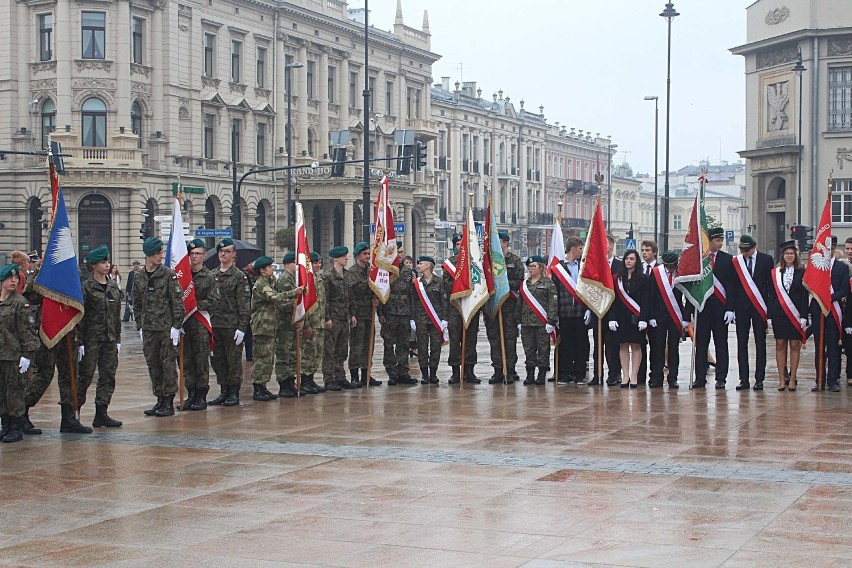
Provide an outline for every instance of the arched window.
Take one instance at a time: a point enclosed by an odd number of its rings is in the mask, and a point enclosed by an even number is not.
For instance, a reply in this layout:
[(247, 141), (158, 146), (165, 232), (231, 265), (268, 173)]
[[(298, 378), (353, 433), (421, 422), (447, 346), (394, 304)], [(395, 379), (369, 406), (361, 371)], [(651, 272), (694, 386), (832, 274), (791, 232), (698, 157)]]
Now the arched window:
[(131, 131), (138, 136), (137, 145), (138, 149), (142, 147), (142, 111), (138, 102), (134, 102), (131, 107)]
[(42, 149), (48, 149), (48, 135), (55, 129), (56, 113), (56, 108), (55, 104), (51, 99), (47, 99), (42, 105), (41, 114), (41, 123)]
[(89, 98), (83, 103), (82, 111), (83, 146), (94, 147), (106, 147), (106, 106), (103, 101), (97, 98)]

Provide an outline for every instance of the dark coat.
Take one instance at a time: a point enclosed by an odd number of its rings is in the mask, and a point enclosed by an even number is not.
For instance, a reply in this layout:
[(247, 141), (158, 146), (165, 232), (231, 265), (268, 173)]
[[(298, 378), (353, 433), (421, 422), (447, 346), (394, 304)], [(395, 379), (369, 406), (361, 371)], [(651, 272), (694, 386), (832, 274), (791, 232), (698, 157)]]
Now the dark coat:
[[(647, 300), (642, 305), (641, 320), (648, 321), (655, 319), (659, 325), (673, 321), (666, 305), (666, 301), (663, 297), (665, 291), (659, 288), (654, 272), (656, 267), (648, 278), (648, 285)], [(691, 314), (691, 304), (685, 302), (681, 291), (677, 288), (673, 286), (673, 293), (677, 304), (685, 321), (689, 321)]]
[(735, 281), (737, 277), (732, 263), (733, 259), (732, 255), (724, 251), (718, 251), (713, 266), (713, 273), (715, 277), (721, 283), (725, 290), (728, 300), (726, 304), (722, 304), (721, 300), (716, 297), (715, 293), (708, 298), (702, 313), (711, 315), (712, 317), (722, 319), (726, 311), (733, 311), (731, 306), (730, 295), (732, 287), (736, 284)]
[[(771, 256), (760, 252), (756, 252), (752, 273), (752, 277), (757, 288), (761, 294), (765, 302), (767, 302), (772, 285), (771, 280), (771, 271), (773, 267), (773, 261)], [(732, 265), (733, 272), (732, 284), (728, 293), (728, 310), (738, 312), (746, 312), (750, 310), (757, 314), (756, 308), (752, 304), (734, 267)], [(732, 262), (738, 262), (735, 257)]]
[[(804, 268), (799, 268), (794, 270), (794, 276), (788, 293), (792, 301), (802, 318), (806, 318), (807, 314), (809, 294), (803, 285)], [(782, 305), (781, 300), (775, 290), (775, 286), (773, 282), (768, 301), (769, 318), (772, 319), (775, 325), (777, 318), (786, 318), (788, 317)]]

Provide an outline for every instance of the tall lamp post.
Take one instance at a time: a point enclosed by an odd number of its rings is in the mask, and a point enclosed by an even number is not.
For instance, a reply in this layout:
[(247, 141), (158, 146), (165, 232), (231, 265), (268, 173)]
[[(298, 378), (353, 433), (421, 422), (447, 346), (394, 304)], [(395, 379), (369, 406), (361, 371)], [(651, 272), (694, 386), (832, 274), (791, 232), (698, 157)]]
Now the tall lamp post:
[(803, 74), (806, 69), (803, 65), (801, 48), (799, 47), (797, 53), (796, 65), (794, 66), (793, 71), (798, 77), (798, 99), (799, 104), (798, 121), (798, 143), (799, 151), (797, 172), (798, 176), (797, 189), (797, 225), (802, 225), (802, 156), (803, 152), (802, 141), (802, 136), (803, 130), (802, 126), (803, 110)]
[[(292, 73), (292, 69), (302, 68), (303, 64), (299, 62), (284, 65), (286, 82), (287, 98), (287, 122), (286, 126), (285, 137), (287, 156), (287, 164), (288, 168), (292, 166), (292, 151), (291, 147), (292, 141), (291, 103), (292, 83), (291, 77)], [(287, 172), (287, 226), (292, 226), (294, 222), (292, 214), (292, 170), (288, 169)]]
[(670, 103), (671, 33), (671, 24), (673, 19), (680, 15), (674, 8), (672, 2), (666, 3), (664, 11), (659, 15), (667, 20), (667, 69), (666, 92), (666, 141), (665, 164), (664, 200), (663, 221), (663, 251), (668, 250), (670, 206), (670, 184), (669, 180), (670, 156)]
[(364, 242), (370, 242), (370, 207), (371, 203), (370, 188), (370, 126), (367, 118), (371, 110), (370, 103), (371, 92), (369, 86), (370, 77), (369, 70), (369, 28), (368, 24), (369, 18), (368, 0), (364, 0), (364, 68), (365, 84), (363, 94), (364, 140), (363, 149), (364, 164), (363, 168), (364, 172), (362, 202), (363, 236)]
[(658, 133), (659, 120), (658, 117), (659, 112), (658, 105), (658, 96), (645, 96), (644, 100), (648, 101), (653, 100), (655, 104), (655, 142), (654, 183), (654, 241), (658, 242), (659, 237), (658, 222), (659, 213), (658, 208)]
[(241, 197), (240, 188), (237, 182), (237, 164), (239, 157), (238, 153), (239, 145), (239, 135), (235, 121), (231, 120), (231, 163), (230, 165), (232, 177), (232, 208), (231, 223), (232, 235), (234, 239), (242, 239), (241, 228)]

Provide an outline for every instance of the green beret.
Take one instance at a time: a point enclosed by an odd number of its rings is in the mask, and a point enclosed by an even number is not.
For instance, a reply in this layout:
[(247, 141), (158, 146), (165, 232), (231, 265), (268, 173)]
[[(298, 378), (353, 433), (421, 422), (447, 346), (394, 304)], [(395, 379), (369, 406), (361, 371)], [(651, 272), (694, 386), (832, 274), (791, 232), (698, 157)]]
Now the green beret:
[(357, 244), (354, 248), (354, 250), (353, 254), (356, 255), (360, 254), (362, 251), (370, 249), (367, 243), (362, 241)]
[(750, 235), (745, 234), (740, 237), (738, 247), (743, 250), (748, 250), (755, 247), (757, 244), (756, 240)]
[(311, 253), (311, 261), (314, 262), (319, 262), (321, 259), (320, 255), (317, 252), (313, 251)]
[(506, 241), (510, 241), (510, 237), (507, 231), (501, 231), (503, 230), (497, 232), (500, 240)]
[(294, 251), (289, 251), (291, 252), (286, 253), (283, 258), (282, 261), (283, 264), (287, 264), (294, 263), (296, 260), (296, 256)]
[(545, 264), (545, 258), (539, 255), (533, 255), (528, 257), (526, 261), (526, 265), (528, 266), (533, 262), (542, 263), (540, 264)]
[(222, 249), (222, 248), (231, 246), (236, 244), (232, 238), (225, 238), (217, 244), (216, 248), (217, 252)]
[(163, 243), (161, 239), (156, 237), (149, 237), (144, 241), (143, 246), (143, 253), (147, 256), (152, 256), (162, 251), (163, 249)]
[(204, 240), (197, 238), (189, 242), (187, 246), (187, 250), (190, 251), (196, 248), (206, 248), (206, 244)]
[(338, 258), (347, 255), (349, 251), (347, 247), (343, 246), (337, 246), (332, 248), (328, 252), (328, 256), (332, 258)]
[(259, 270), (265, 267), (269, 266), (273, 264), (273, 259), (267, 256), (261, 256), (253, 262), (252, 266), (254, 270)]
[(404, 245), (402, 241), (396, 241), (396, 244), (397, 248), (404, 248)]
[(459, 233), (454, 233), (452, 240), (453, 245), (457, 244), (458, 242), (462, 240), (462, 235)]
[(0, 269), (0, 281), (4, 281), (12, 276), (19, 275), (20, 273), (20, 267), (16, 264), (9, 264)]
[(672, 250), (663, 252), (661, 256), (662, 262), (666, 265), (674, 265), (678, 263), (679, 259), (679, 252)]
[(711, 239), (717, 238), (721, 238), (725, 236), (724, 228), (720, 227), (713, 227), (708, 230), (708, 237)]
[(110, 255), (108, 248), (104, 245), (102, 245), (89, 252), (85, 259), (87, 263), (95, 264), (109, 259)]
[(418, 263), (424, 261), (429, 262), (435, 265), (435, 260), (433, 257), (429, 256), (420, 256), (417, 261)]

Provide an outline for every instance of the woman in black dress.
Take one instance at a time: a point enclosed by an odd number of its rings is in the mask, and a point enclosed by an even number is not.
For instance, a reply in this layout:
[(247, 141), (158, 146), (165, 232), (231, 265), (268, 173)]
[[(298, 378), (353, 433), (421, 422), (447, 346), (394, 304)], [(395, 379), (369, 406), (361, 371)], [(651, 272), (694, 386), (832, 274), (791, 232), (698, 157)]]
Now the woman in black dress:
[(641, 304), (646, 300), (648, 281), (641, 269), (636, 268), (641, 265), (639, 253), (635, 250), (628, 250), (625, 254), (616, 279), (616, 299), (605, 318), (608, 326), (613, 335), (613, 342), (620, 345), (619, 353), (622, 371), (621, 388), (637, 388), (638, 372), (646, 340), (647, 322), (640, 319)]
[[(791, 240), (782, 244), (779, 249), (781, 259), (772, 272), (772, 286), (768, 308), (776, 344), (776, 361), (780, 378), (778, 390), (783, 391), (787, 388), (795, 392), (801, 347), (804, 340), (804, 330), (807, 326), (808, 293), (803, 284), (804, 268), (801, 267), (796, 241)], [(789, 387), (786, 386), (784, 373), (787, 368), (787, 356), (789, 346)]]

